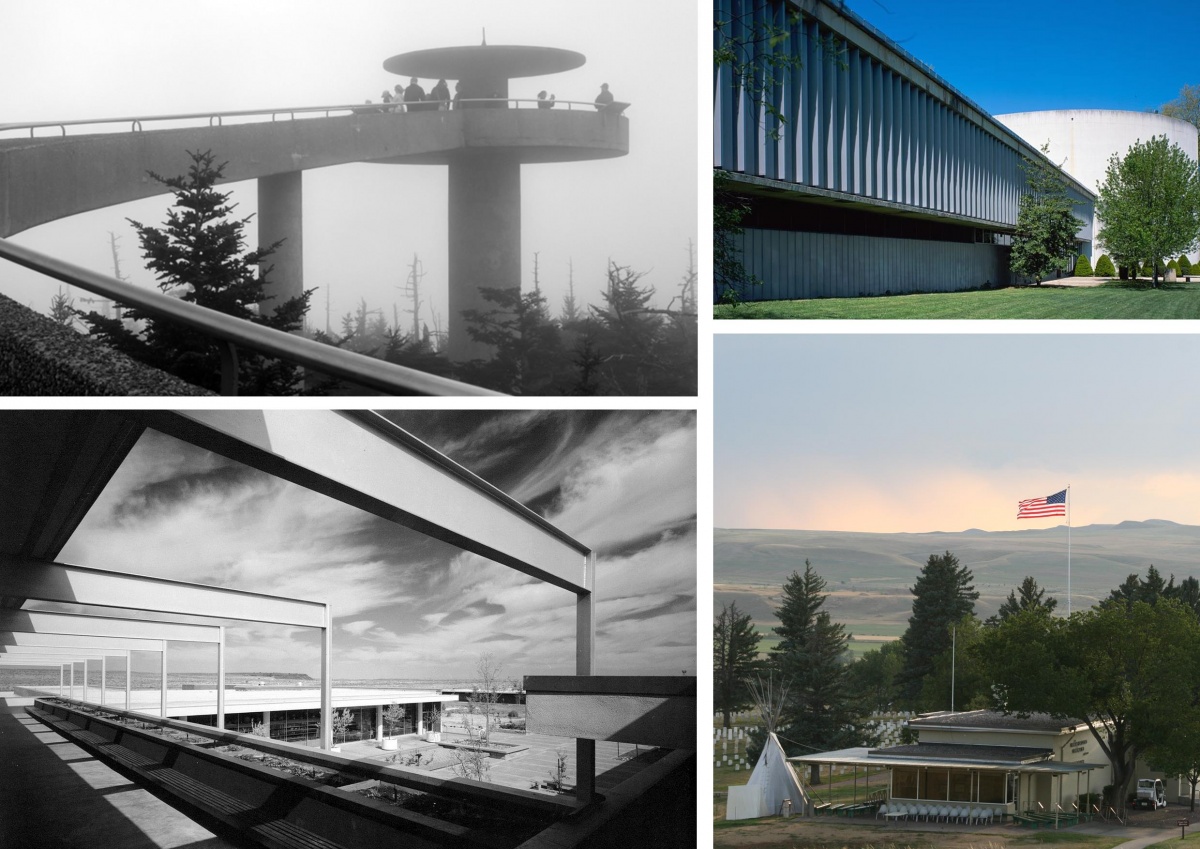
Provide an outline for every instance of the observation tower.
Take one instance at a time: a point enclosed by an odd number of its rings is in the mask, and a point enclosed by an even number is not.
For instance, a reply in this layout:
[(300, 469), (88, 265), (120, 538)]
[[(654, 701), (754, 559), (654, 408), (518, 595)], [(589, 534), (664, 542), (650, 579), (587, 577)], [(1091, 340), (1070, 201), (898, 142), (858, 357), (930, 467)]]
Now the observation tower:
[[(462, 143), (430, 154), (395, 158), (392, 162), (448, 165), (449, 285), (448, 357), (457, 361), (490, 356), (490, 346), (470, 340), (462, 314), (464, 310), (488, 311), (498, 306), (483, 298), (480, 288), (519, 289), (521, 282), (521, 164), (565, 162), (616, 157), (628, 154), (628, 121), (622, 114), (627, 103), (613, 103), (598, 109), (591, 101), (559, 100), (551, 108), (531, 97), (510, 97), (510, 80), (565, 72), (582, 66), (587, 59), (578, 52), (549, 47), (485, 44), (420, 50), (392, 56), (383, 63), (385, 71), (424, 80), (446, 79), (457, 95), (451, 110), (405, 112), (405, 122), (443, 123)], [(564, 186), (569, 186), (570, 174), (563, 174)]]

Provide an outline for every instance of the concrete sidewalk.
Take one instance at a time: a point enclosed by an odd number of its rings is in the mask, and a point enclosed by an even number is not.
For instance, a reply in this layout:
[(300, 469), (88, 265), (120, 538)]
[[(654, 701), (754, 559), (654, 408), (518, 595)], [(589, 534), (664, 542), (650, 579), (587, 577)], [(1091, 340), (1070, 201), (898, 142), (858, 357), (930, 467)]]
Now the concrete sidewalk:
[(0, 692), (0, 826), (0, 847), (7, 849), (92, 849), (233, 849), (233, 845), (216, 836), (25, 714), (24, 706), (33, 702)]

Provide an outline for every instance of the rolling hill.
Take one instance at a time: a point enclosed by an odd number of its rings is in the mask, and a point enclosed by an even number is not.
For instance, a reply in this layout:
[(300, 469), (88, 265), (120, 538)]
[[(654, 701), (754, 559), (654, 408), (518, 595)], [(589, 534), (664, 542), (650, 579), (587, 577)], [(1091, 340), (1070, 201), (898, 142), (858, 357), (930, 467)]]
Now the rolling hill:
[[(718, 606), (734, 601), (763, 629), (777, 622), (774, 611), (782, 583), (794, 571), (802, 571), (806, 557), (826, 582), (830, 595), (825, 609), (857, 635), (895, 636), (903, 630), (911, 611), (911, 587), (929, 555), (950, 551), (973, 572), (975, 588), (981, 593), (975, 611), (982, 617), (990, 616), (1028, 574), (1058, 600), (1060, 609), (1066, 608), (1067, 528), (1063, 525), (1056, 528), (992, 532), (973, 529), (960, 532), (880, 533), (743, 529), (716, 529), (714, 533), (714, 602)], [(1159, 520), (1077, 527), (1071, 530), (1071, 576), (1073, 609), (1091, 606), (1132, 573), (1143, 573), (1153, 563), (1164, 576), (1200, 576), (1200, 527)]]

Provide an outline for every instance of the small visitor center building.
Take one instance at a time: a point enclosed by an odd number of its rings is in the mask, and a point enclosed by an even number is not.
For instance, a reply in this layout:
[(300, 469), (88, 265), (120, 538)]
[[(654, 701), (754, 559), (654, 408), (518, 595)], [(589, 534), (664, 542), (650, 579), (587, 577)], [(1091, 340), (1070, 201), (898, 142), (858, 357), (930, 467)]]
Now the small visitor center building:
[(889, 770), (886, 802), (890, 810), (901, 804), (966, 806), (985, 809), (996, 819), (1031, 810), (1047, 813), (1075, 811), (1080, 795), (1102, 792), (1104, 786), (1111, 782), (1108, 762), (1085, 722), (1037, 714), (1024, 717), (983, 710), (926, 714), (908, 721), (908, 727), (918, 735), (917, 743), (876, 749), (860, 747), (788, 758), (793, 764), (881, 767)]

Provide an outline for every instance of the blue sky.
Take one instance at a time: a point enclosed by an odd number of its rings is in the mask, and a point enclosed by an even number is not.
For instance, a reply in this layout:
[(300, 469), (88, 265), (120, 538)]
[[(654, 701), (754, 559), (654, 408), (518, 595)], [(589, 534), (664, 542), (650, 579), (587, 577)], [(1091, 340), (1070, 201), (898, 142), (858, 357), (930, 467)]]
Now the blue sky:
[(714, 339), (714, 522), (716, 527), (898, 532), (1023, 529), (1054, 526), (1062, 519), (1015, 520), (1017, 501), (1047, 495), (1072, 485), (1072, 525), (1155, 519), (1200, 525), (1200, 398), (1190, 390), (1190, 364), (1200, 361), (1200, 339), (1193, 334), (974, 334), (717, 334)]
[[(471, 678), (479, 655), (493, 651), (507, 676), (574, 673), (574, 595), (216, 455), (147, 430), (61, 553), (64, 562), (330, 602), (334, 616), (334, 669), (336, 678)], [(678, 674), (696, 669), (696, 432), (693, 412), (436, 412), (388, 411), (385, 415), (545, 517), (597, 552), (597, 674)], [(229, 628), (229, 670), (317, 673), (319, 651), (314, 630), (242, 624)], [(189, 651), (173, 645), (175, 671), (212, 671), (211, 650)]]
[(1142, 111), (1156, 108), (1177, 96), (1182, 85), (1200, 83), (1196, 46), (1200, 33), (1200, 4), (1190, 0), (1166, 0), (1133, 4), (1114, 0), (1004, 0), (851, 0), (846, 5), (933, 69), (948, 82), (992, 114), (1049, 109), (1096, 108)]

